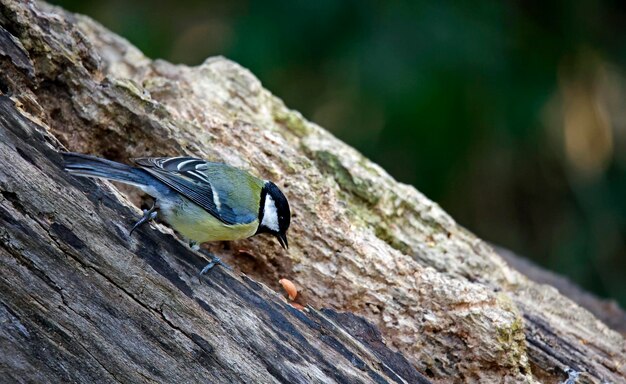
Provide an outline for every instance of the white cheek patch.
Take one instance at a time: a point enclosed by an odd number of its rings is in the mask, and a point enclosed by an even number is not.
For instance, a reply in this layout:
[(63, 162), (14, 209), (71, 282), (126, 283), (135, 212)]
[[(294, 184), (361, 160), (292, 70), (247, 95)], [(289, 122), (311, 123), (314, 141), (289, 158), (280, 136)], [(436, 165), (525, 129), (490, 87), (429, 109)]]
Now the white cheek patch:
[(265, 199), (263, 215), (262, 223), (261, 224), (273, 231), (279, 231), (278, 219), (276, 206), (274, 201), (272, 197), (268, 194)]

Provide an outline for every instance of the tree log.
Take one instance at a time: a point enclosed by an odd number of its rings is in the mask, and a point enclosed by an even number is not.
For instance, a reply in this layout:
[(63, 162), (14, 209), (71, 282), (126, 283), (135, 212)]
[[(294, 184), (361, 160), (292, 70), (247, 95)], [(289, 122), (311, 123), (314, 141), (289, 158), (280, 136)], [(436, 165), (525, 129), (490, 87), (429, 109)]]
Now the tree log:
[(42, 127), (25, 118), (8, 97), (0, 96), (0, 158), (2, 162), (0, 210), (0, 262), (2, 266), (0, 312), (2, 326), (0, 333), (2, 382), (23, 382), (178, 382), (327, 383), (410, 382), (429, 383), (406, 359), (385, 347), (376, 328), (359, 318), (339, 314), (333, 311), (298, 310), (267, 288), (244, 276), (238, 277), (217, 267), (209, 276), (198, 276), (198, 270), (207, 262), (171, 236), (152, 231), (140, 231), (136, 237), (128, 237), (126, 225), (135, 215), (108, 191), (89, 181), (70, 179), (60, 168), (61, 159), (49, 143), (54, 141)]
[[(622, 382), (626, 381), (626, 344), (621, 335), (548, 285), (539, 285), (508, 266), (489, 245), (455, 223), (443, 210), (412, 187), (398, 183), (376, 165), (272, 96), (249, 71), (222, 57), (211, 58), (197, 68), (147, 59), (135, 47), (91, 20), (39, 2), (0, 0), (0, 129), (0, 294), (1, 344), (0, 370), (16, 381), (231, 382), (561, 382), (567, 378), (566, 368), (581, 372), (578, 383)], [(275, 241), (264, 236), (228, 244), (212, 244), (208, 247), (242, 274), (218, 268), (202, 279), (196, 274), (205, 261), (179, 241), (163, 224), (142, 228), (130, 238), (126, 230), (138, 218), (142, 197), (135, 191), (104, 182), (73, 178), (60, 169), (59, 149), (89, 153), (124, 162), (133, 157), (187, 154), (236, 165), (279, 184), (287, 195), (294, 211), (288, 252), (283, 252)], [(299, 304), (307, 306), (300, 312), (271, 291), (284, 276), (300, 286)]]
[(503, 259), (512, 267), (523, 274), (530, 279), (539, 284), (547, 284), (556, 288), (559, 292), (590, 312), (600, 320), (613, 329), (626, 336), (626, 311), (619, 307), (618, 303), (614, 300), (601, 298), (584, 290), (580, 287), (568, 279), (564, 277), (543, 269), (530, 261), (507, 250), (501, 247), (494, 246), (494, 248)]

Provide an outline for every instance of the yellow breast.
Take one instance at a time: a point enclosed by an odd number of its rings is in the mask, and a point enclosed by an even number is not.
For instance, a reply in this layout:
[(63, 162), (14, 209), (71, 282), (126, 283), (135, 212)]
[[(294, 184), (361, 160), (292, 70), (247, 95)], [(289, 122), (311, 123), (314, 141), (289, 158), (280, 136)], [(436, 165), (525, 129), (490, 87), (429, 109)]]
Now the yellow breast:
[(227, 225), (222, 222), (206, 211), (190, 201), (184, 203), (176, 206), (168, 207), (161, 207), (160, 210), (164, 219), (178, 232), (187, 239), (200, 243), (215, 241), (229, 241), (247, 238), (255, 234), (258, 228), (258, 219), (248, 224), (232, 225)]

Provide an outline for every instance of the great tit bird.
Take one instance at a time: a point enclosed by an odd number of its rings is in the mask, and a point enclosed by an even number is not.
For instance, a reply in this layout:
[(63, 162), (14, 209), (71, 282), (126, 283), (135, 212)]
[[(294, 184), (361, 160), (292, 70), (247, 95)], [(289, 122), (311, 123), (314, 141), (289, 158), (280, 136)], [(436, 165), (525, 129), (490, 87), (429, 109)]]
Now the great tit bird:
[[(131, 230), (130, 233), (144, 223), (156, 217), (158, 209), (163, 219), (185, 238), (197, 243), (244, 239), (260, 233), (268, 233), (276, 237), (283, 248), (289, 247), (286, 234), (290, 224), (290, 209), (286, 197), (276, 185), (270, 181), (259, 179), (240, 169), (222, 163), (210, 162), (200, 159), (188, 157), (139, 158), (133, 160), (136, 166), (132, 166), (92, 156), (75, 153), (62, 153), (65, 169), (73, 175), (107, 179), (116, 181), (137, 187), (155, 199), (155, 203), (150, 210), (144, 210), (144, 215)], [(201, 272), (203, 273), (220, 261), (215, 259)]]

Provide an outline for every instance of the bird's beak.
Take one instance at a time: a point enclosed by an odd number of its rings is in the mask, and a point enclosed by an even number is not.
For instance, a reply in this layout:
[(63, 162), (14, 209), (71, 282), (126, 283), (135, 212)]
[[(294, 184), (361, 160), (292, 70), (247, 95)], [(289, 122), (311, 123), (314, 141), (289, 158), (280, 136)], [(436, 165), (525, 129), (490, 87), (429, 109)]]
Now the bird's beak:
[(279, 242), (284, 249), (288, 249), (288, 243), (286, 235), (281, 233), (275, 236), (278, 238)]

